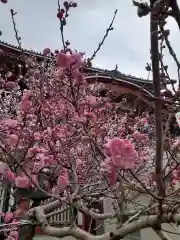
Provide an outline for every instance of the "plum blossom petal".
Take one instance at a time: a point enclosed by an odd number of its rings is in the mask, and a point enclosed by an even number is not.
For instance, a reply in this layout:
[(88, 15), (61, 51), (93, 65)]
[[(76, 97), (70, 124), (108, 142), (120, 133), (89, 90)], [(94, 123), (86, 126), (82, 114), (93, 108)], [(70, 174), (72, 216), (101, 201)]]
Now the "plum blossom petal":
[(34, 139), (37, 141), (41, 140), (41, 134), (42, 133), (36, 132), (34, 134)]
[(24, 112), (27, 112), (28, 111), (30, 107), (30, 103), (29, 100), (25, 99), (26, 100), (22, 100), (20, 103), (20, 110)]
[(62, 52), (58, 53), (60, 54), (57, 54), (56, 58), (56, 62), (59, 68), (60, 67), (65, 68), (69, 68), (71, 63), (71, 60), (70, 56)]
[(16, 86), (17, 86), (15, 82), (9, 81), (5, 83), (5, 89), (8, 90), (14, 90), (12, 89), (16, 88)]
[(12, 147), (16, 145), (18, 141), (18, 136), (15, 134), (11, 134), (10, 136), (9, 134), (7, 141), (10, 147), (11, 145)]
[(92, 105), (96, 104), (97, 103), (96, 98), (95, 96), (89, 96), (86, 98), (89, 104)]
[(7, 239), (8, 240), (18, 240), (19, 237), (18, 234), (19, 236), (18, 231), (11, 231), (9, 234), (9, 235)]
[(51, 51), (50, 48), (46, 48), (43, 50), (43, 53), (46, 57), (49, 53), (50, 54)]
[(29, 182), (30, 184), (29, 178), (26, 176), (17, 176), (15, 180), (15, 183), (16, 187), (21, 188), (28, 188), (29, 186)]
[(5, 172), (8, 168), (7, 164), (6, 164), (2, 162), (0, 162), (0, 174), (4, 174)]
[(69, 180), (68, 175), (66, 172), (62, 174), (58, 177), (57, 184), (61, 187), (67, 187), (69, 183)]
[(5, 172), (5, 176), (8, 181), (13, 182), (14, 182), (14, 181), (16, 177), (14, 173), (12, 171), (8, 170)]
[(133, 167), (134, 166), (134, 162), (137, 160), (138, 156), (138, 155), (132, 143), (128, 140), (124, 139), (115, 138), (113, 139), (108, 139), (108, 140), (105, 146), (108, 150), (110, 156), (112, 160), (112, 164), (117, 167), (119, 167), (123, 169), (129, 169)]
[(4, 123), (5, 125), (6, 126), (10, 128), (16, 128), (18, 124), (18, 121), (13, 119), (7, 119), (7, 121), (6, 119)]
[(5, 212), (4, 221), (6, 223), (7, 223), (11, 221), (13, 217), (13, 213), (11, 212), (7, 212), (6, 214)]

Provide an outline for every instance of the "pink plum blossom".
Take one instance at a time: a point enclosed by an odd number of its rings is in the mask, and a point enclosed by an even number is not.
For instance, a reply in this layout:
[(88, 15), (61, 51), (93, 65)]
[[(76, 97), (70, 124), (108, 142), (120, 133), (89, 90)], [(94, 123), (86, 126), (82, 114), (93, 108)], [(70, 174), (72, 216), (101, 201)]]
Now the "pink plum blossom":
[(15, 180), (15, 183), (16, 187), (21, 188), (28, 188), (29, 186), (29, 181), (30, 181), (28, 177), (26, 176), (17, 176)]
[(16, 128), (18, 124), (18, 121), (13, 119), (7, 119), (7, 121), (6, 119), (4, 123), (5, 125), (6, 126), (10, 128)]
[(132, 143), (128, 140), (116, 138), (114, 139), (108, 139), (108, 141), (106, 145), (106, 149), (107, 148), (111, 158), (114, 165), (114, 166), (119, 167), (125, 169), (131, 169), (134, 165), (134, 163), (137, 159), (138, 155)]
[(15, 134), (11, 134), (10, 136), (9, 134), (7, 141), (9, 146), (13, 146), (12, 147), (16, 145), (18, 141), (18, 136)]
[(50, 48), (46, 48), (43, 50), (43, 53), (46, 57), (49, 53), (50, 54), (51, 51)]
[(9, 81), (5, 83), (5, 89), (10, 90), (12, 90), (17, 87), (16, 83), (11, 81)]
[(62, 174), (61, 174), (58, 179), (57, 182), (57, 184), (61, 187), (67, 187), (69, 183), (69, 180), (67, 172), (66, 172)]

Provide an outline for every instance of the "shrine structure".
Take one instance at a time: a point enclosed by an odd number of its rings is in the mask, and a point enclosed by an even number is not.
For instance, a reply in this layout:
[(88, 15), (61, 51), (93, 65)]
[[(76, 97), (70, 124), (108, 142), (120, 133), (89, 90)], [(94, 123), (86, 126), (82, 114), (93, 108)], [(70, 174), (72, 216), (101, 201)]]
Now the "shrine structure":
[[(120, 72), (116, 69), (114, 70), (110, 70), (100, 69), (92, 67), (91, 63), (87, 63), (83, 70), (87, 76), (86, 77), (87, 82), (93, 86), (96, 83), (103, 83), (104, 87), (104, 91), (101, 92), (102, 96), (109, 92), (109, 91), (113, 92), (114, 97), (116, 102), (120, 101), (124, 96), (130, 100), (129, 102), (134, 102), (142, 103), (146, 105), (152, 105), (154, 101), (153, 94), (153, 81), (140, 78), (138, 78), (130, 75), (126, 75)], [(16, 46), (11, 45), (7, 43), (0, 41), (0, 73), (2, 77), (5, 74), (11, 70), (12, 74), (9, 80), (12, 81), (16, 81), (18, 75), (22, 75), (22, 76), (26, 74), (26, 68), (24, 63), (22, 59), (22, 53), (27, 56), (35, 56), (38, 62), (44, 60), (44, 54), (24, 49), (21, 49)], [(23, 80), (19, 83), (21, 88), (25, 88)]]

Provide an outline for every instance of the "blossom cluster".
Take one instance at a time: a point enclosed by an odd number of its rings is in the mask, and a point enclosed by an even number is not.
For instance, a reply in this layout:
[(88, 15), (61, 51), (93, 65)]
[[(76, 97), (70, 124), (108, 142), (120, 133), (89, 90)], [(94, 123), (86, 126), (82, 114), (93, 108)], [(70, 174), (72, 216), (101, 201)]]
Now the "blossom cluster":
[[(138, 175), (137, 179), (148, 187), (154, 187), (153, 171), (154, 165), (154, 142), (155, 138), (154, 131), (154, 122), (151, 114), (147, 112), (130, 114), (129, 112), (121, 113), (117, 111), (119, 103), (114, 102), (110, 96), (101, 97), (98, 93), (104, 85), (98, 83), (98, 89), (93, 89), (92, 84), (87, 81), (84, 71), (84, 54), (70, 50), (66, 41), (66, 48), (62, 50), (55, 50), (54, 55), (48, 47), (43, 50), (43, 57), (40, 63), (33, 57), (24, 58), (26, 69), (26, 74), (13, 80), (13, 72), (8, 72), (5, 76), (0, 78), (0, 102), (1, 106), (0, 113), (0, 153), (4, 160), (0, 164), (0, 178), (2, 182), (9, 182), (12, 188), (20, 190), (40, 191), (44, 194), (56, 198), (66, 196), (74, 190), (74, 185), (84, 185), (99, 183), (104, 184), (104, 178), (108, 177), (108, 185), (116, 186), (118, 173), (125, 176), (126, 184), (134, 180), (132, 175), (133, 171)], [(64, 1), (64, 7), (58, 10), (57, 16), (64, 25), (69, 8), (78, 6), (75, 2)], [(167, 164), (167, 170), (172, 172), (172, 183), (175, 184), (180, 178), (180, 169), (172, 159)], [(26, 210), (21, 206), (13, 213), (2, 213), (5, 222), (17, 222), (16, 218)], [(178, 155), (180, 140), (173, 140), (170, 148)], [(18, 239), (17, 232), (12, 230), (9, 239)], [(23, 80), (26, 87), (22, 91), (17, 83)], [(8, 2), (0, 0), (4, 3)]]

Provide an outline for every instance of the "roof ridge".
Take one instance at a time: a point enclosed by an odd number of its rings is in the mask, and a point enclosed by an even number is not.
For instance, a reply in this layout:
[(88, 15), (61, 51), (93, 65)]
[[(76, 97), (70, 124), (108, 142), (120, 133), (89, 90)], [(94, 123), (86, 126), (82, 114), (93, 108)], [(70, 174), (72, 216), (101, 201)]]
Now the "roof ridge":
[[(18, 51), (20, 51), (20, 47), (15, 45), (10, 44), (4, 41), (0, 40), (0, 45), (4, 45)], [(22, 49), (27, 53), (34, 53), (40, 56), (43, 56), (43, 53), (34, 51), (35, 50), (30, 50), (23, 48)]]
[[(95, 70), (97, 72), (103, 72), (103, 73), (107, 72), (107, 75), (109, 75), (111, 74), (111, 77), (113, 72), (119, 75), (115, 76), (116, 77), (118, 78), (119, 77), (129, 78), (130, 81), (135, 80), (133, 81), (138, 81), (146, 83), (152, 83), (152, 80), (148, 80), (143, 78), (137, 77), (129, 74), (129, 75), (123, 73), (117, 70), (113, 70), (103, 69), (96, 67), (87, 67), (87, 69)], [(8, 47), (19, 52), (21, 51), (20, 47), (18, 46), (13, 45), (1, 40), (0, 41), (0, 45), (3, 45)], [(34, 54), (40, 57), (44, 57), (43, 53), (34, 51), (35, 50), (30, 50), (22, 48), (25, 53), (30, 54)]]

